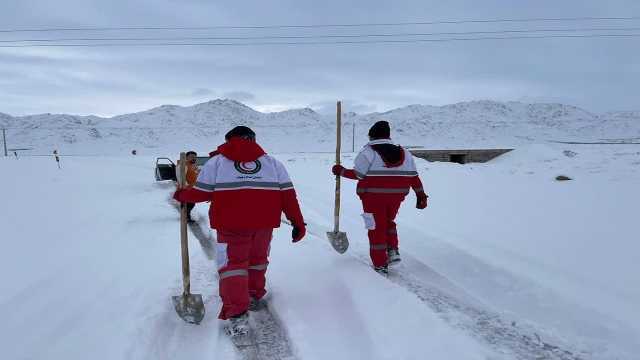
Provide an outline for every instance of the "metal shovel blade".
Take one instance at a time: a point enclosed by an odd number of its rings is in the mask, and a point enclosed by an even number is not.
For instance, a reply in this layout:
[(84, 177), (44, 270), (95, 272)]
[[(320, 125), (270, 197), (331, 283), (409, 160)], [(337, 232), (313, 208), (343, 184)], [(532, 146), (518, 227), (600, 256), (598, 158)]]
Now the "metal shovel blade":
[(193, 324), (199, 324), (203, 320), (205, 313), (205, 309), (202, 297), (200, 294), (185, 294), (177, 296), (173, 296), (172, 299), (175, 309), (179, 317), (183, 319), (185, 322)]
[(338, 253), (342, 254), (346, 252), (349, 246), (349, 242), (347, 238), (347, 234), (345, 232), (341, 232), (327, 232), (327, 236), (332, 246)]

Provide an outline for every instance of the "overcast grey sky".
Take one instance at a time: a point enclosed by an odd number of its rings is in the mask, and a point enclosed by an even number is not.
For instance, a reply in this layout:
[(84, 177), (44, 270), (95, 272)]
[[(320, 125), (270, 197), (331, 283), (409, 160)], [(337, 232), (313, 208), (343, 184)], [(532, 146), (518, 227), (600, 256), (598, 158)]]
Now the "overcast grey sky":
[[(437, 105), (479, 99), (561, 102), (576, 105), (595, 112), (640, 109), (640, 37), (635, 38), (500, 40), (435, 43), (222, 47), (0, 48), (0, 112), (16, 115), (50, 112), (61, 113), (112, 115), (143, 110), (163, 104), (189, 105), (219, 97), (233, 98), (263, 111), (309, 106), (317, 110), (330, 109), (338, 98), (346, 101), (345, 110), (358, 112), (379, 111), (415, 103)], [(317, 1), (287, 0), (269, 1), (147, 0), (3, 0), (0, 4), (0, 23), (3, 30), (51, 27), (180, 26), (364, 23), (503, 18), (640, 16), (640, 1), (566, 0), (509, 0), (388, 1), (374, 0), (340, 1), (331, 0)], [(576, 28), (637, 28), (640, 35), (640, 20), (610, 22), (468, 24), (362, 28), (282, 29), (194, 31), (155, 31), (0, 33), (0, 40), (85, 37), (243, 36), (414, 33)]]

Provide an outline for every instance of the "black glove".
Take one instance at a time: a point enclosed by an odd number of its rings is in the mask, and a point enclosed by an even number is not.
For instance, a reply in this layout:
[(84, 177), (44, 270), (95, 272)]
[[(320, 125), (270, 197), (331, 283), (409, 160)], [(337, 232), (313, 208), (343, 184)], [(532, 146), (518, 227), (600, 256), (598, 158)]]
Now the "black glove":
[(418, 209), (423, 209), (427, 207), (428, 203), (428, 194), (427, 196), (424, 192), (423, 192), (416, 193), (416, 195), (417, 200), (416, 207)]
[(292, 242), (295, 243), (301, 240), (305, 236), (306, 232), (306, 224), (303, 223), (302, 225), (293, 225), (292, 234)]

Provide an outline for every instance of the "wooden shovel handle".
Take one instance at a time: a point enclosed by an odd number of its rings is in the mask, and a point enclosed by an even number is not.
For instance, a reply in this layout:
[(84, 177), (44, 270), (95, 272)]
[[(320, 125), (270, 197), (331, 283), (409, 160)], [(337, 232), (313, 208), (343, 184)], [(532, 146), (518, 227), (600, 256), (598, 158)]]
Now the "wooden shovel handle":
[[(182, 268), (183, 282), (183, 294), (186, 296), (190, 294), (190, 271), (189, 256), (188, 241), (187, 218), (187, 208), (185, 204), (181, 204), (180, 211), (180, 225), (181, 247)], [(186, 152), (180, 152), (179, 175), (179, 184), (180, 188), (184, 188), (186, 183)]]
[[(338, 233), (339, 229), (339, 224), (340, 202), (340, 175), (336, 175), (335, 199), (334, 218), (334, 232)], [(341, 112), (341, 103), (339, 100), (337, 103), (337, 132), (336, 155), (336, 165), (341, 165)]]

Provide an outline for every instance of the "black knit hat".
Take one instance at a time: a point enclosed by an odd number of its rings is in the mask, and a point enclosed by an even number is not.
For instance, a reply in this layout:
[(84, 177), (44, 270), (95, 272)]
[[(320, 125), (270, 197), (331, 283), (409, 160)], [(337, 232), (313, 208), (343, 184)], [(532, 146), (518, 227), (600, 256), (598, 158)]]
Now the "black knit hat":
[(236, 126), (228, 132), (225, 136), (225, 140), (228, 140), (234, 137), (238, 137), (249, 140), (255, 140), (256, 135), (254, 131), (248, 127), (244, 126)]
[(389, 139), (390, 137), (390, 127), (388, 122), (386, 121), (378, 121), (369, 129), (368, 136), (372, 139)]

